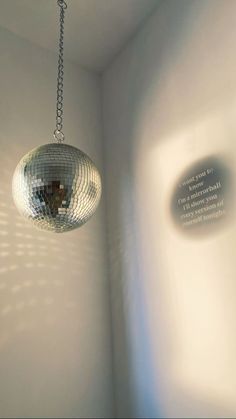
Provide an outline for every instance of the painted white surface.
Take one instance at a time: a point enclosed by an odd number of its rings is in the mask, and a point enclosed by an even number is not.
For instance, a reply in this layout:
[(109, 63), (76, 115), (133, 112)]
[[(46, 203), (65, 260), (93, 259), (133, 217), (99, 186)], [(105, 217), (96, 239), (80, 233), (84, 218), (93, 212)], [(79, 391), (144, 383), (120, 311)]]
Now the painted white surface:
[[(14, 206), (11, 194), (11, 180), (14, 169), (20, 158), (33, 147), (51, 141), (55, 122), (56, 78), (57, 56), (24, 40), (1, 28), (0, 33), (0, 78), (1, 82), (0, 109), (0, 307), (0, 417), (113, 417), (113, 400), (111, 366), (110, 322), (104, 229), (104, 199), (98, 211), (88, 224), (73, 232), (57, 235), (38, 231), (19, 216)], [(99, 78), (66, 61), (65, 88), (65, 113), (64, 130), (67, 141), (88, 153), (102, 172), (100, 83)]]
[(235, 50), (236, 28), (236, 2), (232, 0), (164, 0), (145, 26), (106, 71), (103, 78), (104, 98), (103, 116), (105, 128), (107, 203), (108, 209), (110, 268), (112, 299), (116, 408), (118, 417), (236, 417), (236, 370), (235, 355), (236, 333), (236, 285), (235, 250), (236, 234), (234, 213), (225, 229), (201, 239), (189, 239), (175, 228), (170, 216), (170, 201), (174, 186), (185, 168), (200, 158), (213, 154), (224, 155), (232, 169), (232, 175), (235, 181), (236, 95), (236, 59)]
[[(65, 56), (69, 59), (89, 69), (100, 71), (106, 67), (138, 28), (141, 23), (152, 11), (157, 5), (159, 0), (67, 0), (68, 6), (65, 21)], [(0, 25), (20, 36), (31, 41), (40, 46), (57, 52), (58, 38), (58, 15), (57, 0), (0, 0), (1, 13), (0, 14)]]

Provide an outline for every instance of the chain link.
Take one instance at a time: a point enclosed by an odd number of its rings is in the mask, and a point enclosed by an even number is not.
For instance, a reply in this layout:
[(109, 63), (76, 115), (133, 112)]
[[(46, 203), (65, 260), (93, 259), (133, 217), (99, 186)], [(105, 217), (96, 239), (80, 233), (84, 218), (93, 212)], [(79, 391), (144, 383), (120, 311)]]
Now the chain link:
[(64, 133), (62, 132), (63, 124), (63, 90), (64, 68), (64, 25), (65, 11), (67, 8), (67, 3), (63, 0), (57, 0), (57, 3), (60, 8), (60, 22), (59, 45), (58, 67), (57, 86), (57, 93), (56, 116), (56, 128), (54, 132), (54, 138), (59, 142), (64, 141)]

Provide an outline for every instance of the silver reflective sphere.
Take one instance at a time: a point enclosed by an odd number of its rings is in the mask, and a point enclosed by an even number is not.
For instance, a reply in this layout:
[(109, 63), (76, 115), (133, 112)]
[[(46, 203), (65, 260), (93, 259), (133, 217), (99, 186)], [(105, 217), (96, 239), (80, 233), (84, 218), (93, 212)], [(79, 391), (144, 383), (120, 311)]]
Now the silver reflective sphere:
[(58, 143), (49, 143), (41, 146), (32, 150), (21, 159), (15, 170), (12, 183), (13, 195), (16, 206), (21, 214), (32, 222), (38, 227), (42, 229), (54, 232), (64, 232), (77, 228), (86, 222), (94, 213), (98, 205), (101, 194), (101, 179), (99, 173), (94, 164), (88, 156), (77, 148), (69, 145)]

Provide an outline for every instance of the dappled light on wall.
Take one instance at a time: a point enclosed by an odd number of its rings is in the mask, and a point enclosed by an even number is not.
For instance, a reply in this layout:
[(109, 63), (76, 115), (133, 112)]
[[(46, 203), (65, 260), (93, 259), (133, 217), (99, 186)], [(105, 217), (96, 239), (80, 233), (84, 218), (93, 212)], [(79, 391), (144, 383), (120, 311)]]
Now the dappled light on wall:
[[(78, 240), (68, 232), (69, 238), (66, 247), (62, 236), (53, 237), (47, 232), (39, 232), (34, 227), (18, 214), (11, 198), (10, 191), (11, 168), (14, 159), (9, 157), (10, 153), (8, 148), (7, 158), (2, 159), (0, 190), (0, 322), (1, 326), (0, 343), (0, 352), (15, 341), (17, 335), (24, 333), (34, 335), (37, 340), (38, 328), (44, 328), (44, 334), (49, 334), (54, 330), (53, 335), (57, 338), (57, 331), (67, 336), (70, 329), (75, 329), (75, 337), (82, 326), (81, 321), (75, 321), (74, 316), (79, 317), (80, 310), (86, 310), (86, 298), (80, 284), (81, 278), (88, 275), (90, 268), (87, 263), (89, 259), (91, 267), (96, 263), (99, 267), (99, 250), (97, 246), (92, 244), (92, 239), (87, 228), (80, 231), (80, 239), (84, 246), (79, 246)], [(88, 288), (90, 296), (94, 286), (91, 282)], [(11, 153), (19, 155), (19, 150)], [(80, 294), (77, 288), (80, 287)]]

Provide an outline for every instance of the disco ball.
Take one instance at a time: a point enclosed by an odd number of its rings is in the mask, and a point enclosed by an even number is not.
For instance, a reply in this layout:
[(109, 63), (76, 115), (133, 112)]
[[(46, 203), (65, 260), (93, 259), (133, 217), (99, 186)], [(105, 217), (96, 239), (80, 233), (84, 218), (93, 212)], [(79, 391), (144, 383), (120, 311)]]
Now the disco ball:
[(101, 179), (99, 173), (91, 159), (84, 153), (73, 146), (60, 143), (49, 143), (41, 146), (32, 150), (21, 159), (15, 170), (12, 183), (13, 195), (16, 206), (21, 214), (41, 229), (58, 233), (68, 231), (76, 228), (84, 224), (94, 213), (98, 205), (101, 194)]

